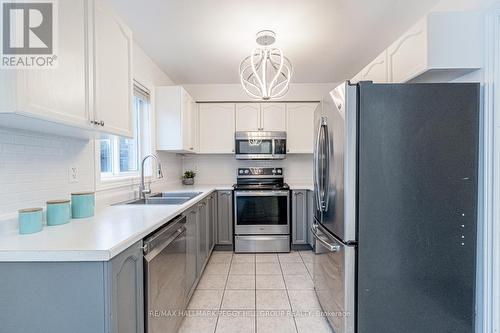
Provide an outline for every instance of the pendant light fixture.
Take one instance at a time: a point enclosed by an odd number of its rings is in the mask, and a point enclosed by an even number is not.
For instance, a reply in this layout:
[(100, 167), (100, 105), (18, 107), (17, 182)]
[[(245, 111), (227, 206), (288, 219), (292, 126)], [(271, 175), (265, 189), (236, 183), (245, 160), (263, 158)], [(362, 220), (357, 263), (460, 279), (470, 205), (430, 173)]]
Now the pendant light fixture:
[(268, 100), (281, 98), (287, 93), (293, 69), (292, 65), (289, 59), (283, 55), (281, 49), (272, 46), (276, 40), (276, 36), (274, 32), (270, 30), (264, 30), (257, 33), (256, 37), (256, 41), (260, 46), (253, 50), (250, 56), (246, 57), (241, 63), (239, 68), (240, 80), (243, 88), (251, 98), (261, 100)]

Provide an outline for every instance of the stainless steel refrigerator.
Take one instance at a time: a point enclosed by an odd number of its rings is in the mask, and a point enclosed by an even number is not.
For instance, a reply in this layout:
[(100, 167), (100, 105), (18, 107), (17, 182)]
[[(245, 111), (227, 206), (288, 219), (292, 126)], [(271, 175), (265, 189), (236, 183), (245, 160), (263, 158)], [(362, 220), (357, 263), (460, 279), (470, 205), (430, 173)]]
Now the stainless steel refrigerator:
[(362, 82), (356, 85), (344, 83), (329, 94), (315, 112), (314, 196), (315, 220), (312, 230), (316, 243), (316, 253), (314, 265), (314, 285), (321, 305), (335, 333), (373, 333), (474, 332), (475, 306), (476, 237), (479, 134), (479, 85), (471, 83), (429, 84), (377, 84)]

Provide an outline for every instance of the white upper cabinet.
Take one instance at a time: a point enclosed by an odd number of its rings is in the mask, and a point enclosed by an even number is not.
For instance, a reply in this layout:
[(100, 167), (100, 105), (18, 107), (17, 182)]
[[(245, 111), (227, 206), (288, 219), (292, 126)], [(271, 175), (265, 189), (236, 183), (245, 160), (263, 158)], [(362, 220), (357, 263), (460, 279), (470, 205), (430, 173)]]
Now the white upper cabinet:
[(261, 105), (261, 130), (268, 131), (286, 131), (286, 103), (266, 103)]
[(231, 103), (203, 103), (199, 105), (199, 144), (200, 142), (199, 152), (205, 154), (233, 154), (235, 141), (234, 137), (235, 127), (235, 104)]
[(286, 103), (236, 103), (236, 131), (286, 131)]
[(462, 12), (436, 12), (428, 15), (416, 24), (405, 33), (388, 48), (389, 77), (390, 81), (395, 83), (406, 82), (443, 82), (452, 80), (483, 67), (482, 22), (482, 17), (480, 13)]
[(319, 103), (286, 103), (286, 120), (287, 142), (287, 153), (313, 153), (314, 137), (314, 112)]
[(86, 104), (88, 85), (86, 70), (87, 63), (86, 34), (88, 23), (85, 18), (88, 12), (87, 1), (58, 2), (59, 19), (58, 40), (58, 65), (56, 69), (24, 70), (18, 70), (18, 110), (34, 114), (47, 119), (58, 119), (65, 123), (84, 127), (89, 125), (89, 116)]
[(131, 136), (132, 80), (132, 64), (131, 59), (132, 39), (130, 31), (104, 4), (103, 0), (55, 1), (58, 10), (57, 45), (56, 51), (57, 61), (57, 68), (46, 69), (0, 70), (0, 121), (3, 126), (49, 133), (59, 135), (86, 138), (94, 137), (96, 132), (115, 134), (125, 136)]
[(124, 23), (108, 9), (103, 0), (97, 0), (95, 6), (95, 36), (94, 40), (95, 58), (94, 74), (95, 80), (95, 90), (94, 119), (103, 127), (101, 131), (122, 136), (132, 137), (132, 98), (133, 94), (132, 51), (133, 44), (132, 33)]
[(356, 83), (363, 80), (373, 81), (377, 83), (432, 82), (447, 82), (481, 68), (483, 64), (482, 25), (482, 14), (475, 12), (436, 12), (428, 15), (419, 21), (399, 38), (352, 79), (351, 82)]
[(357, 81), (372, 81), (376, 83), (385, 83), (389, 82), (388, 71), (389, 70), (388, 65), (387, 50), (385, 50), (378, 56), (368, 65), (360, 72), (360, 79)]
[(90, 122), (91, 117), (87, 103), (90, 87), (87, 73), (87, 69), (89, 57), (87, 53), (87, 34), (90, 27), (87, 18), (91, 8), (85, 0), (78, 1), (62, 1), (56, 2), (59, 20), (57, 57), (58, 64), (56, 68), (46, 69), (8, 69), (0, 70), (0, 121), (3, 126), (81, 137), (90, 137), (94, 127)]
[(195, 153), (197, 150), (197, 129), (196, 104), (193, 99), (182, 86), (165, 86), (156, 88), (155, 101), (157, 146), (157, 150), (185, 153)]
[(236, 131), (256, 131), (261, 130), (261, 105), (258, 103), (237, 103), (236, 106), (235, 117), (236, 115)]

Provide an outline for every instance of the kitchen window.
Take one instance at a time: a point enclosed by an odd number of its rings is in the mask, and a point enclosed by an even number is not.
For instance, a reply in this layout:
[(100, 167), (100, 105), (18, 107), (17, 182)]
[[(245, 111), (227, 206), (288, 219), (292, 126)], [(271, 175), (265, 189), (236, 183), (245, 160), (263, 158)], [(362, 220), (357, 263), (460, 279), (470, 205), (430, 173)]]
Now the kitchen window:
[(100, 142), (100, 165), (101, 179), (108, 179), (128, 177), (137, 177), (140, 173), (140, 167), (141, 157), (151, 152), (151, 140), (150, 135), (151, 131), (150, 124), (150, 99), (148, 90), (137, 84), (134, 86), (133, 109), (133, 138), (127, 138), (109, 135), (102, 136)]

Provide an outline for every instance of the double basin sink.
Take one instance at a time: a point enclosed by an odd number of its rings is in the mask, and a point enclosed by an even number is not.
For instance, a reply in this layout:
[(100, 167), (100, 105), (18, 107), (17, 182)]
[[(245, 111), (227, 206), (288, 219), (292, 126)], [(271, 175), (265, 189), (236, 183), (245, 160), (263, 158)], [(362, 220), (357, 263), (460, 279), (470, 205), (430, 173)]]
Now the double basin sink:
[(128, 205), (132, 204), (137, 205), (155, 205), (153, 204), (162, 205), (180, 205), (196, 197), (203, 192), (163, 192), (161, 193), (154, 194), (144, 199), (140, 199), (124, 203)]

